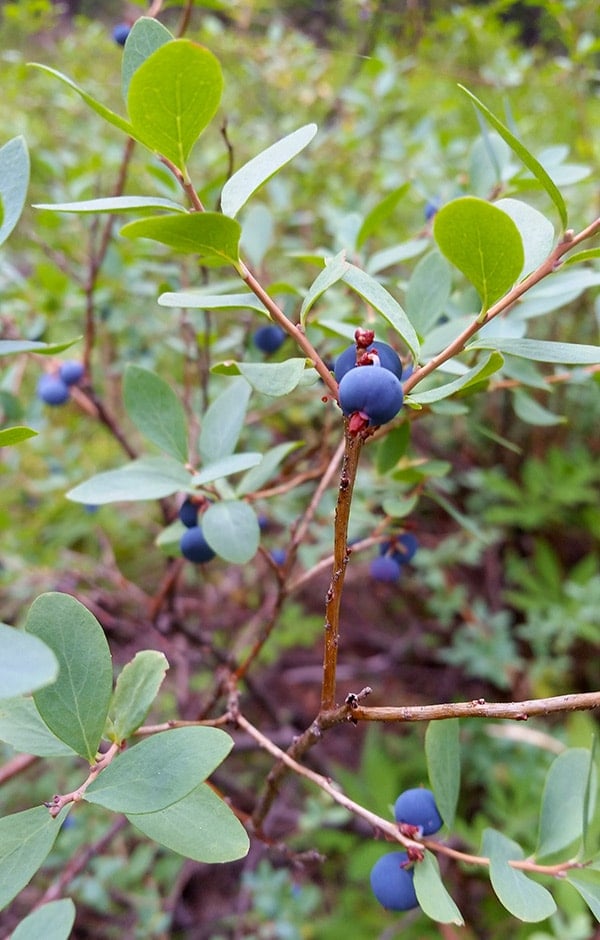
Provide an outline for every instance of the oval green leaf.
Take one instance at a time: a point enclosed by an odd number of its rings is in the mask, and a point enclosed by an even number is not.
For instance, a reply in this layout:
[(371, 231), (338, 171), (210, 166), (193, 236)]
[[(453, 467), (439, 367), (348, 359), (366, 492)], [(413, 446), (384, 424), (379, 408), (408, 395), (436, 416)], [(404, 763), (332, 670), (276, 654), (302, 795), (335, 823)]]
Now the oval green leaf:
[(67, 492), (67, 498), (79, 503), (98, 505), (115, 502), (160, 499), (181, 491), (190, 489), (191, 477), (183, 465), (167, 457), (145, 457), (134, 461), (116, 470), (101, 472)]
[(552, 896), (548, 890), (525, 875), (524, 872), (511, 866), (508, 861), (523, 860), (523, 851), (519, 845), (496, 830), (485, 828), (482, 841), (482, 853), (490, 858), (490, 878), (492, 886), (499, 900), (509, 912), (519, 919), (527, 923), (539, 922), (552, 915), (556, 910), (556, 905)]
[(545, 261), (553, 247), (555, 236), (553, 225), (542, 213), (522, 201), (510, 198), (504, 198), (497, 201), (493, 204), (511, 217), (519, 230), (522, 239), (524, 251), (524, 264), (519, 278), (524, 277)]
[(303, 302), (300, 313), (301, 324), (305, 326), (307, 315), (312, 307), (327, 289), (342, 279), (348, 268), (348, 263), (346, 260), (346, 253), (344, 249), (337, 255), (327, 261), (324, 270), (320, 272), (307, 293)]
[(218, 213), (204, 212), (195, 212), (135, 220), (125, 225), (121, 230), (122, 235), (129, 238), (147, 238), (166, 245), (180, 252), (196, 254), (205, 262), (237, 265), (239, 258), (239, 241), (241, 230), (239, 223)]
[(112, 723), (111, 736), (114, 741), (122, 742), (142, 725), (155, 699), (169, 667), (169, 663), (163, 653), (153, 650), (144, 650), (137, 653), (131, 661), (124, 666), (117, 680), (111, 703), (109, 712)]
[(0, 430), (0, 447), (11, 446), (17, 444), (34, 436), (37, 436), (38, 432), (30, 428), (23, 426), (14, 426), (16, 427), (7, 428)]
[(36, 637), (4, 624), (0, 624), (0, 699), (10, 698), (33, 691), (54, 682), (57, 678), (59, 667), (58, 661), (52, 650), (43, 642)]
[(459, 719), (447, 719), (440, 721), (431, 721), (428, 726), (425, 738), (425, 749), (429, 778), (439, 811), (445, 823), (449, 828), (453, 827), (460, 788), (461, 768), (460, 764)]
[(159, 305), (167, 307), (209, 309), (253, 309), (262, 313), (267, 314), (266, 308), (253, 293), (249, 292), (238, 294), (208, 295), (198, 291), (183, 291), (179, 292), (167, 292), (160, 295), (158, 299)]
[(342, 279), (346, 284), (382, 315), (403, 340), (417, 361), (419, 353), (419, 341), (416, 333), (406, 314), (400, 305), (384, 287), (366, 272), (350, 263)]
[(30, 165), (28, 150), (25, 140), (21, 135), (13, 138), (0, 148), (0, 245), (6, 240), (15, 227), (21, 215), (25, 202), (29, 183)]
[(433, 251), (421, 259), (416, 266), (409, 282), (406, 294), (406, 310), (411, 322), (419, 334), (423, 336), (436, 324), (445, 307), (450, 295), (451, 287), (451, 270), (447, 262), (437, 251)]
[[(584, 748), (571, 748), (560, 754), (552, 763), (547, 774), (541, 803), (538, 843), (536, 856), (540, 858), (562, 851), (582, 837), (584, 826), (584, 808), (590, 768), (590, 751)], [(592, 805), (590, 815), (593, 811)]]
[(151, 371), (130, 363), (125, 372), (123, 394), (125, 407), (132, 421), (141, 433), (172, 457), (184, 463), (188, 458), (187, 418), (180, 400), (168, 383)]
[(600, 363), (600, 346), (537, 340), (531, 339), (520, 339), (484, 337), (468, 345), (467, 350), (478, 349), (493, 349), (507, 355), (520, 357), (534, 361), (550, 363), (558, 363), (572, 365), (592, 365)]
[(262, 454), (255, 452), (247, 452), (245, 453), (233, 454), (211, 462), (205, 465), (191, 478), (192, 487), (199, 487), (223, 478), (249, 469), (260, 463), (262, 459)]
[(420, 906), (425, 914), (433, 920), (442, 923), (452, 923), (458, 925), (463, 925), (464, 921), (460, 912), (454, 901), (447, 891), (442, 881), (437, 858), (430, 851), (425, 851), (423, 860), (414, 864), (414, 886)]
[(505, 213), (486, 201), (472, 196), (466, 196), (451, 201), (436, 213), (433, 229), (434, 237), (443, 255), (465, 275), (479, 293), (483, 312), (487, 309), (513, 286), (522, 271), (524, 263), (524, 249), (519, 231), (513, 220)]
[(62, 823), (70, 810), (70, 806), (65, 807), (58, 817), (53, 818), (45, 807), (38, 806), (31, 809), (4, 817), (0, 821), (0, 910), (4, 909), (7, 905), (28, 883), (46, 859), (60, 831)]
[(67, 940), (71, 936), (71, 932), (75, 919), (76, 910), (73, 902), (69, 897), (59, 900), (44, 904), (25, 917), (18, 925), (11, 935), (11, 940), (38, 940), (42, 937), (46, 940)]
[(53, 734), (43, 720), (32, 699), (24, 697), (13, 698), (0, 701), (0, 741), (4, 741), (16, 750), (22, 753), (43, 757), (68, 756), (73, 757), (75, 752)]
[(492, 353), (474, 367), (450, 382), (432, 389), (413, 393), (406, 400), (420, 405), (429, 404), (445, 399), (456, 393), (482, 381), (499, 370), (503, 364), (503, 357), (498, 353)]
[(251, 390), (249, 383), (242, 379), (235, 379), (227, 384), (225, 388), (209, 406), (203, 417), (200, 435), (198, 444), (199, 452), (203, 460), (213, 462), (233, 454), (238, 442), (240, 434), (243, 428)]
[(121, 213), (125, 212), (155, 209), (166, 209), (183, 213), (187, 212), (184, 207), (170, 199), (147, 196), (130, 196), (117, 196), (54, 204), (34, 204), (32, 208), (70, 213)]
[(235, 500), (226, 500), (211, 505), (202, 516), (202, 531), (208, 543), (219, 556), (234, 564), (243, 564), (251, 560), (257, 552), (260, 539), (260, 530), (256, 514), (247, 503)]
[(121, 76), (121, 89), (123, 98), (126, 102), (131, 79), (134, 73), (147, 59), (150, 55), (167, 42), (173, 41), (174, 37), (166, 27), (155, 18), (142, 16), (135, 21), (128, 35), (123, 53)]

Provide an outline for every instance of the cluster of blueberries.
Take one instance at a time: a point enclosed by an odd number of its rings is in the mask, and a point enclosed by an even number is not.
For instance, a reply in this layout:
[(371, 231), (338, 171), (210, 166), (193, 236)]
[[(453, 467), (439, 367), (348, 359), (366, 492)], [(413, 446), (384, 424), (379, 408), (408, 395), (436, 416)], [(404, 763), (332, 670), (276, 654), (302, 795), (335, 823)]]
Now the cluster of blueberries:
[(37, 396), (44, 403), (53, 406), (63, 405), (70, 397), (70, 388), (83, 378), (85, 371), (83, 364), (76, 360), (69, 360), (62, 363), (57, 372), (45, 373), (39, 379), (37, 385)]
[(339, 402), (345, 416), (350, 417), (357, 415), (362, 419), (363, 426), (377, 426), (392, 420), (399, 412), (403, 403), (403, 390), (402, 385), (403, 365), (396, 351), (384, 342), (371, 342), (365, 346), (352, 345), (343, 351), (337, 358), (334, 365), (334, 374), (339, 386)]
[(411, 562), (419, 546), (418, 538), (412, 533), (406, 532), (388, 541), (381, 543), (378, 556), (370, 564), (370, 574), (373, 579), (382, 582), (393, 583), (399, 580), (404, 566)]
[[(419, 906), (414, 886), (414, 875), (407, 851), (390, 852), (378, 859), (371, 871), (370, 880), (372, 890), (376, 898), (384, 908), (394, 911), (407, 911)], [(441, 829), (443, 823), (432, 792), (424, 788), (412, 788), (401, 793), (394, 806), (394, 813), (396, 821), (408, 835), (425, 836), (433, 835)]]
[(199, 504), (189, 497), (184, 500), (179, 510), (179, 518), (186, 529), (180, 540), (180, 549), (183, 556), (187, 559), (197, 564), (203, 564), (214, 558), (215, 553), (206, 540), (201, 527), (198, 523)]

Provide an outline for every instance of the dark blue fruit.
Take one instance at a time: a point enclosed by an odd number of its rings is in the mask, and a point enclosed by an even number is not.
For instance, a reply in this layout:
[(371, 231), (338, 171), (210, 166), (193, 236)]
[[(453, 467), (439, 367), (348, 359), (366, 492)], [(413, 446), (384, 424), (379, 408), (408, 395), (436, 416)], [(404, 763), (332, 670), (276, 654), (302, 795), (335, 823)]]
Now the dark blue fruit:
[(380, 548), (380, 554), (384, 556), (391, 556), (399, 565), (408, 564), (413, 558), (417, 551), (420, 543), (414, 533), (406, 532), (390, 541), (381, 543)]
[(419, 827), (425, 836), (433, 834), (439, 831), (443, 825), (443, 821), (438, 810), (433, 793), (425, 788), (413, 788), (405, 791), (397, 798), (394, 809), (395, 818), (397, 822)]
[(402, 379), (404, 382), (413, 374), (414, 370), (414, 366), (411, 361), (404, 366)]
[(270, 554), (273, 561), (279, 566), (283, 565), (286, 560), (287, 554), (285, 550), (280, 548), (274, 548)]
[(284, 341), (287, 334), (280, 326), (274, 324), (261, 327), (254, 333), (253, 340), (256, 347), (263, 352), (269, 354), (273, 353), (278, 350)]
[(129, 24), (125, 23), (120, 23), (113, 28), (112, 35), (113, 38), (116, 43), (122, 46), (124, 46), (127, 39), (129, 35), (131, 28)]
[(191, 528), (197, 526), (198, 514), (198, 505), (188, 497), (184, 501), (181, 506), (178, 513), (179, 518), (186, 528)]
[(62, 363), (59, 370), (60, 377), (65, 384), (70, 386), (80, 381), (84, 375), (85, 369), (82, 363), (76, 360), (69, 360)]
[(381, 555), (371, 561), (370, 566), (370, 574), (373, 579), (378, 581), (390, 583), (396, 582), (400, 578), (401, 572), (401, 565), (394, 557), (387, 555)]
[(424, 217), (426, 222), (430, 222), (439, 210), (440, 206), (440, 202), (436, 199), (432, 199), (427, 202), (424, 209)]
[[(377, 341), (369, 345), (364, 352), (369, 352), (376, 350), (379, 356), (380, 361), (380, 365), (392, 372), (396, 375), (398, 379), (402, 379), (402, 374), (403, 370), (402, 363), (397, 353), (392, 347), (385, 343)], [(334, 367), (334, 374), (338, 384), (347, 372), (356, 367), (356, 359), (357, 353), (356, 346), (352, 345), (345, 350), (337, 357)]]
[(49, 405), (55, 406), (63, 404), (69, 399), (70, 395), (69, 389), (67, 385), (60, 377), (48, 374), (44, 374), (40, 378), (37, 385), (37, 396), (45, 403)]
[(367, 416), (370, 426), (380, 425), (392, 420), (400, 411), (403, 401), (402, 385), (394, 373), (381, 366), (362, 366), (351, 369), (344, 375), (339, 385), (339, 401), (343, 412), (347, 417), (357, 412)]
[(404, 867), (409, 862), (407, 852), (391, 852), (378, 859), (371, 871), (370, 878), (371, 887), (376, 898), (384, 908), (394, 911), (406, 911), (419, 906), (415, 891), (413, 871)]
[(216, 554), (209, 545), (204, 536), (200, 527), (196, 525), (187, 529), (183, 534), (180, 541), (180, 549), (183, 556), (190, 561), (200, 564), (210, 561)]

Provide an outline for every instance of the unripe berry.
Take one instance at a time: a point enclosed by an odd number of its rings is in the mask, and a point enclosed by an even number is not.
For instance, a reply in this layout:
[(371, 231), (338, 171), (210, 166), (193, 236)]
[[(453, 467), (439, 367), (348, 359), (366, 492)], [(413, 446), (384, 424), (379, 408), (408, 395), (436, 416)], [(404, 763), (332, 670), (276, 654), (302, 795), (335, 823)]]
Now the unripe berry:
[(402, 385), (394, 373), (381, 366), (362, 366), (351, 369), (344, 375), (339, 385), (339, 401), (343, 412), (347, 417), (357, 412), (367, 416), (370, 426), (380, 425), (392, 420), (400, 411), (403, 401)]
[(376, 862), (371, 871), (370, 878), (371, 887), (376, 898), (384, 908), (394, 911), (406, 911), (419, 906), (415, 891), (413, 871), (405, 867), (409, 860), (406, 852), (392, 852), (383, 856)]
[(45, 374), (40, 377), (37, 386), (37, 396), (45, 403), (52, 406), (56, 406), (64, 404), (70, 397), (69, 389), (66, 383), (58, 376), (49, 374)]
[(81, 380), (85, 371), (84, 364), (76, 360), (69, 360), (64, 362), (60, 366), (59, 373), (60, 377), (65, 384), (69, 386), (75, 384)]
[[(402, 375), (403, 369), (401, 360), (395, 350), (390, 346), (383, 342), (376, 341), (370, 344), (366, 349), (359, 352), (359, 356), (367, 354), (376, 351), (379, 357), (380, 365), (392, 372), (396, 375), (398, 379), (402, 379)], [(339, 383), (346, 373), (357, 366), (357, 350), (354, 344), (345, 350), (337, 357), (334, 367), (334, 374), (336, 379)]]
[(254, 333), (253, 340), (256, 347), (264, 353), (269, 354), (276, 352), (285, 340), (287, 334), (281, 327), (276, 324), (261, 327)]
[(216, 555), (203, 536), (202, 529), (196, 525), (187, 529), (183, 534), (180, 541), (180, 549), (183, 556), (187, 559), (195, 563), (201, 564), (209, 561)]
[(413, 788), (405, 791), (397, 798), (394, 809), (395, 818), (398, 823), (402, 823), (412, 826), (418, 827), (425, 836), (433, 834), (439, 831), (443, 825), (443, 821), (438, 810), (433, 793), (425, 788)]

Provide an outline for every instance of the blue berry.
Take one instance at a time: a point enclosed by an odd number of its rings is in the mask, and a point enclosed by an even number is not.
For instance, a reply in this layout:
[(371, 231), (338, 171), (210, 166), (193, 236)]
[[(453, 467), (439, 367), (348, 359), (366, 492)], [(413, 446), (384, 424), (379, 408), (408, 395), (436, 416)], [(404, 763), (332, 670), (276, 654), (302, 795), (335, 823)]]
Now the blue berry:
[(202, 532), (200, 526), (196, 525), (186, 529), (181, 538), (180, 543), (180, 549), (183, 556), (190, 561), (200, 564), (210, 561), (216, 554), (209, 545)]
[(70, 394), (68, 386), (60, 377), (48, 374), (44, 374), (40, 378), (37, 385), (37, 396), (45, 403), (49, 405), (56, 406), (64, 404), (69, 398)]
[(381, 555), (371, 561), (370, 566), (370, 574), (373, 579), (378, 581), (390, 583), (396, 582), (400, 578), (401, 572), (401, 566), (394, 557), (386, 555)]
[(185, 499), (180, 508), (178, 514), (180, 520), (188, 529), (197, 526), (198, 512), (198, 505), (189, 497)]
[(62, 363), (59, 370), (60, 377), (65, 384), (69, 386), (75, 384), (81, 380), (85, 371), (84, 364), (76, 360), (69, 360)]
[(419, 906), (414, 886), (413, 870), (405, 867), (409, 861), (407, 852), (392, 852), (383, 856), (376, 862), (371, 871), (370, 878), (371, 887), (376, 898), (384, 908), (394, 911), (406, 911)]
[(284, 565), (287, 555), (286, 550), (279, 548), (274, 548), (270, 554), (273, 561), (279, 566)]
[(408, 564), (413, 558), (419, 546), (419, 542), (417, 538), (413, 533), (407, 532), (395, 537), (390, 541), (381, 543), (379, 551), (381, 556), (390, 556), (400, 565)]
[(414, 365), (411, 361), (404, 366), (402, 379), (405, 381), (413, 374), (414, 370)]
[(125, 23), (121, 23), (116, 25), (113, 29), (112, 34), (113, 39), (118, 45), (124, 46), (127, 39), (129, 35), (131, 28), (129, 24)]
[(371, 426), (380, 425), (392, 420), (400, 411), (403, 401), (402, 385), (394, 373), (381, 366), (362, 366), (349, 370), (343, 377), (339, 385), (339, 401), (343, 412), (347, 417), (357, 412), (366, 415)]
[(424, 210), (424, 217), (426, 222), (431, 221), (438, 211), (440, 207), (440, 203), (438, 199), (430, 199), (426, 204)]
[(403, 823), (418, 827), (425, 836), (433, 834), (439, 831), (443, 825), (443, 821), (438, 810), (433, 793), (425, 788), (413, 788), (405, 791), (397, 798), (394, 809), (395, 820), (399, 823)]
[[(376, 350), (379, 356), (380, 361), (380, 365), (392, 372), (396, 375), (398, 379), (402, 379), (403, 369), (402, 363), (398, 355), (394, 349), (386, 343), (380, 342), (373, 342), (363, 351), (367, 353)], [(342, 352), (337, 358), (334, 365), (334, 374), (338, 384), (347, 372), (356, 367), (357, 350), (354, 344)]]
[(261, 327), (254, 333), (253, 340), (256, 347), (261, 351), (267, 354), (273, 353), (277, 351), (285, 340), (287, 333), (279, 326), (274, 324)]

